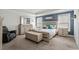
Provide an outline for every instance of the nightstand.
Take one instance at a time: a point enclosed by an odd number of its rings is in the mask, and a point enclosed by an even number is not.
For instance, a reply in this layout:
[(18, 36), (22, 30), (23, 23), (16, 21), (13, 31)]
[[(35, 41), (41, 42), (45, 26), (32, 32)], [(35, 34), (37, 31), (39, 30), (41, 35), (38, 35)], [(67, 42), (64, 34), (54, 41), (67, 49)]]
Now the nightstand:
[(58, 35), (63, 36), (68, 36), (68, 28), (58, 28)]

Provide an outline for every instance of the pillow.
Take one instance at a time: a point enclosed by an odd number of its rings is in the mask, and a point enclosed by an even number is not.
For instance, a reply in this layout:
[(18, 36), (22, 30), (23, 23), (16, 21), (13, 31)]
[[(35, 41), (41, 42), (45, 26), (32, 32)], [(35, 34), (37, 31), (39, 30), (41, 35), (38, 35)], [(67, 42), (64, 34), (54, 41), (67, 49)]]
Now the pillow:
[(56, 25), (54, 24), (49, 24), (51, 25), (47, 25), (48, 29), (56, 29)]
[(49, 25), (48, 24), (48, 29), (52, 29), (53, 28)]

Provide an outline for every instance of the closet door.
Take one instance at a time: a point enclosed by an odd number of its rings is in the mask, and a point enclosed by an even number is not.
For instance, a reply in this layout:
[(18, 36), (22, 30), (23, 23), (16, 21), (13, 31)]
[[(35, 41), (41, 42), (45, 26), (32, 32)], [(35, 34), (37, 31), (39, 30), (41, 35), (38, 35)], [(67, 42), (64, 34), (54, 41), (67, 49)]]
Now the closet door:
[(37, 18), (37, 28), (41, 29), (42, 27), (42, 17), (38, 17), (40, 18)]
[(2, 25), (3, 17), (0, 16), (0, 49), (2, 49)]

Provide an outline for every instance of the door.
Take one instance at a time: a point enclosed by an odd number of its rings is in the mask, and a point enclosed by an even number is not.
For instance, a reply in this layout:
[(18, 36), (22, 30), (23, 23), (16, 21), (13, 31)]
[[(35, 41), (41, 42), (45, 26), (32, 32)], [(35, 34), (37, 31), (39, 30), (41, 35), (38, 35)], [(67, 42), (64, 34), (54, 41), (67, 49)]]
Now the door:
[(2, 49), (2, 25), (3, 17), (0, 16), (0, 49)]

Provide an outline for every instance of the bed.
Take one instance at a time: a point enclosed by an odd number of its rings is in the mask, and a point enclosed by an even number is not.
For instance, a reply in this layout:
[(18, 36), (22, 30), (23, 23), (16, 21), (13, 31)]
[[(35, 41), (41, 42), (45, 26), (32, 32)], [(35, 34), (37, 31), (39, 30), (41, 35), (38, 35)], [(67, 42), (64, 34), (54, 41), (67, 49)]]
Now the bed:
[(52, 39), (51, 38), (55, 36), (57, 33), (57, 29), (56, 28), (50, 29), (39, 29), (35, 28), (37, 29), (32, 29), (32, 25), (30, 23), (29, 25), (25, 25), (25, 30), (23, 31), (27, 32), (30, 31), (42, 33), (43, 35), (43, 39), (44, 41), (48, 41)]
[(53, 38), (51, 37), (54, 37), (57, 33), (57, 29), (38, 29), (40, 30), (36, 29), (32, 31), (38, 32), (43, 34), (43, 40), (48, 41), (51, 39)]

